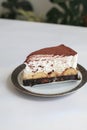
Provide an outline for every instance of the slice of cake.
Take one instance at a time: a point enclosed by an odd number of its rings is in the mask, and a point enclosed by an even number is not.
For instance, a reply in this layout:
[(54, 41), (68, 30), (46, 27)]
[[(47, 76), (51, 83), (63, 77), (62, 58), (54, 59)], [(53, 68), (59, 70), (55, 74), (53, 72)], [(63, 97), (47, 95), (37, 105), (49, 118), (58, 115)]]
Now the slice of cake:
[(62, 44), (61, 45), (53, 47), (45, 48), (41, 49), (31, 53), (26, 59), (25, 62), (26, 66), (23, 72), (22, 79), (23, 77), (23, 85), (28, 86), (32, 86), (37, 84), (41, 84), (53, 82), (69, 80), (74, 80), (78, 79), (77, 61), (78, 54), (77, 53), (77, 52), (70, 48)]

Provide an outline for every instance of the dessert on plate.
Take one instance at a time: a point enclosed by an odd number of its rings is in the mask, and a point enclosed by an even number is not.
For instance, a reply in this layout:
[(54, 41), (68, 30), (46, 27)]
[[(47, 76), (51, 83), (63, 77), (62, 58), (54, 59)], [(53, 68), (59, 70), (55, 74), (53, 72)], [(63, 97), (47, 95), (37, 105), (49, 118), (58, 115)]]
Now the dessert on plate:
[(28, 55), (24, 63), (25, 63), (26, 66), (24, 70), (23, 71), (22, 75), (23, 83), (24, 86), (32, 86), (34, 85), (47, 83), (54, 82), (69, 80), (77, 80), (78, 78), (78, 77), (77, 60), (78, 56), (77, 52), (70, 48), (62, 44), (61, 45), (52, 47), (44, 48), (31, 53), (31, 54)]

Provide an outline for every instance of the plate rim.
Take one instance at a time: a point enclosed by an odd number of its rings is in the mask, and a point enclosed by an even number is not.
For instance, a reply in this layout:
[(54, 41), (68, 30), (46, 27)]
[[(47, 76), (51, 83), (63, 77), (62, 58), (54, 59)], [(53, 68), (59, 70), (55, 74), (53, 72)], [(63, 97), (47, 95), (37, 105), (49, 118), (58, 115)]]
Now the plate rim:
[(60, 96), (58, 97), (63, 96), (64, 96), (72, 93), (76, 91), (82, 87), (87, 81), (87, 71), (84, 67), (79, 64), (77, 64), (77, 66), (80, 71), (82, 75), (82, 81), (74, 88), (65, 92), (58, 93), (52, 94), (44, 94), (33, 92), (32, 92), (29, 90), (28, 90), (21, 86), (19, 82), (18, 81), (18, 76), (20, 72), (24, 69), (26, 65), (24, 64), (20, 64), (22, 65), (17, 66), (14, 70), (11, 75), (11, 80), (13, 84), (15, 87), (16, 88), (22, 92), (23, 93), (34, 96), (45, 97), (55, 97)]

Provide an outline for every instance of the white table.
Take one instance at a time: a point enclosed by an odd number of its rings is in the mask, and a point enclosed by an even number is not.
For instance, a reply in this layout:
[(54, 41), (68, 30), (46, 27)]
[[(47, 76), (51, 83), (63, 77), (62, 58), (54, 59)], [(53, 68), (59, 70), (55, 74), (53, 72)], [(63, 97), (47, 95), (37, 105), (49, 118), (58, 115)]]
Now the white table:
[(58, 25), (47, 24), (41, 23), (25, 22), (17, 21), (5, 20), (1, 19), (0, 22), (0, 130), (87, 130), (87, 84), (86, 84), (80, 89), (76, 92), (68, 96), (66, 96), (59, 98), (37, 98), (32, 96), (26, 95), (16, 90), (12, 83), (10, 79), (10, 76), (13, 70), (24, 61), (27, 55), (31, 52), (43, 47), (58, 45), (58, 44), (63, 43), (77, 51), (79, 53), (79, 57), (78, 62), (87, 69), (87, 28), (77, 27)]

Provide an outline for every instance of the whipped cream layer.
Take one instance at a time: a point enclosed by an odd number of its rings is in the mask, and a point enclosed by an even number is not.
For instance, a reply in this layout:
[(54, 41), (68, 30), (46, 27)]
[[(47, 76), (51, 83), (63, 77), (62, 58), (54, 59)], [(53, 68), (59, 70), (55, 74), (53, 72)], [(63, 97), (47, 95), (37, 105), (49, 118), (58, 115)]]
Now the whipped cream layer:
[(51, 55), (31, 55), (29, 59), (29, 60), (28, 64), (27, 62), (25, 62), (26, 66), (24, 70), (24, 73), (28, 74), (33, 73), (40, 72), (49, 73), (54, 71), (59, 73), (57, 74), (59, 74), (63, 73), (66, 69), (71, 67), (72, 68), (76, 69), (77, 65), (77, 62), (78, 54), (74, 55), (67, 56)]

